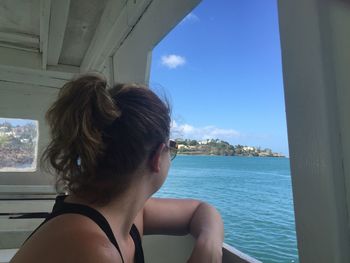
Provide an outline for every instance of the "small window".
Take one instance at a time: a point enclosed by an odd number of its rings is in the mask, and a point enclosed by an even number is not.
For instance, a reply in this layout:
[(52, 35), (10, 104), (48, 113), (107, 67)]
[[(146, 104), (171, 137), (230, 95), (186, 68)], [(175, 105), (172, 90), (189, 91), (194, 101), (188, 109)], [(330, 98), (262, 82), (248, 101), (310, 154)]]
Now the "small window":
[(34, 171), (36, 170), (38, 141), (38, 121), (25, 119), (16, 119), (0, 118), (0, 172), (22, 172)]

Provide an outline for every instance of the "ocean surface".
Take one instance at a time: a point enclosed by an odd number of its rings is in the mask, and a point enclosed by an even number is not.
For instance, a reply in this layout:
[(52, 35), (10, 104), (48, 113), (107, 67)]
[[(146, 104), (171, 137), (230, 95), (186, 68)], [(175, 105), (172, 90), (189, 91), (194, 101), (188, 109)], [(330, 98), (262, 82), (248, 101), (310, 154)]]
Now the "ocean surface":
[(192, 198), (204, 200), (215, 206), (220, 212), (223, 218), (225, 230), (225, 242), (245, 253), (265, 263), (271, 263), (298, 262), (294, 216), (289, 159), (285, 158), (266, 158), (211, 156), (177, 156), (172, 163), (166, 182), (155, 196), (161, 197)]

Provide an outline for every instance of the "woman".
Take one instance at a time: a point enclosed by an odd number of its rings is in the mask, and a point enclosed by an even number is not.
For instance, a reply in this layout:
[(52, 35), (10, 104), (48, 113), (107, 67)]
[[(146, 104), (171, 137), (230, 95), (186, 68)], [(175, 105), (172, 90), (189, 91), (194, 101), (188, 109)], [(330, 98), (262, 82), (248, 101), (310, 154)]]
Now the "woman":
[(116, 262), (143, 262), (143, 255), (141, 237), (148, 234), (168, 234), (181, 235), (189, 233), (196, 239), (194, 248), (188, 262), (221, 262), (223, 235), (223, 226), (221, 218), (216, 209), (206, 203), (195, 200), (186, 200), (150, 198), (162, 185), (167, 176), (171, 160), (175, 157), (177, 149), (175, 142), (169, 140), (170, 126), (170, 113), (168, 105), (158, 98), (150, 89), (136, 85), (119, 85), (107, 90), (105, 80), (97, 75), (83, 75), (65, 84), (61, 90), (57, 100), (47, 112), (46, 118), (50, 126), (52, 140), (43, 154), (42, 161), (50, 164), (57, 178), (56, 188), (63, 188), (70, 194), (58, 196), (52, 212), (42, 225), (38, 227), (22, 246), (11, 262), (60, 262), (99, 262), (103, 263)]

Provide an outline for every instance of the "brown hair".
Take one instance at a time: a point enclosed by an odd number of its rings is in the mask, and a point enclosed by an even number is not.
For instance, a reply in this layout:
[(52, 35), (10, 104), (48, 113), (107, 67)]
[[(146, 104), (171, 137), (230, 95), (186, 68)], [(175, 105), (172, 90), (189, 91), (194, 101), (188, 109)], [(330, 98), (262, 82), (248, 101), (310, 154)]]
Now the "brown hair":
[(126, 190), (132, 179), (132, 175), (139, 167), (141, 163), (149, 157), (159, 144), (164, 142), (169, 138), (170, 126), (170, 111), (168, 103), (163, 101), (153, 92), (145, 86), (134, 84), (119, 84), (108, 90), (106, 82), (100, 75), (91, 74), (81, 76), (66, 83), (59, 92), (58, 98), (45, 115), (49, 125), (52, 139), (42, 155), (42, 164), (50, 164), (56, 176), (56, 189), (63, 185), (64, 189), (84, 198), (88, 198), (91, 202), (104, 203)]

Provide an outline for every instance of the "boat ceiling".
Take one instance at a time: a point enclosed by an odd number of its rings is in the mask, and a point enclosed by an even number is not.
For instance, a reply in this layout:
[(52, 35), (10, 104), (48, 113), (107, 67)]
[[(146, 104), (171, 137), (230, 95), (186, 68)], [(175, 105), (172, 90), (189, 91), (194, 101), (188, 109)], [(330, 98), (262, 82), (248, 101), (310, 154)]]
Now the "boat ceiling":
[[(5, 57), (10, 52), (12, 58), (16, 60), (14, 54), (21, 54), (22, 58), (25, 51), (28, 57), (42, 56), (41, 68), (45, 70), (47, 66), (55, 66), (60, 65), (80, 67), (88, 50), (96, 41), (94, 37), (99, 26), (102, 21), (103, 14), (111, 22), (110, 27), (115, 21), (127, 5), (128, 0), (23, 0), (0, 0), (0, 56), (1, 64), (12, 64), (22, 66), (21, 63), (14, 63), (1, 58)], [(145, 9), (151, 0), (131, 1), (143, 9)], [(113, 17), (106, 9), (107, 2), (109, 2), (108, 8), (113, 8)], [(39, 63), (32, 63), (34, 68)], [(99, 28), (107, 31), (110, 28)], [(101, 35), (103, 38), (107, 33)]]
[[(157, 43), (198, 4), (200, 0), (61, 0), (0, 0), (0, 70), (9, 67), (20, 69), (72, 73), (91, 71), (107, 72), (110, 76), (111, 70), (115, 71), (122, 80), (148, 79), (149, 56), (150, 52)], [(114, 68), (113, 63), (118, 63), (118, 69)], [(4, 78), (0, 73), (0, 80)], [(5, 80), (9, 80), (8, 73)]]
[(59, 60), (59, 64), (64, 64), (69, 65), (80, 66), (80, 65), (85, 54), (93, 37), (103, 12), (107, 0), (75, 0), (71, 2), (70, 9), (70, 13), (75, 14), (68, 17), (67, 25), (63, 42), (62, 51)]
[(33, 0), (29, 1), (25, 0), (4, 0), (0, 2), (0, 28), (1, 32), (15, 33), (19, 33), (26, 34), (34, 36), (39, 37), (40, 10), (40, 0)]

